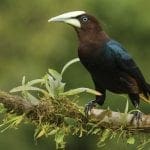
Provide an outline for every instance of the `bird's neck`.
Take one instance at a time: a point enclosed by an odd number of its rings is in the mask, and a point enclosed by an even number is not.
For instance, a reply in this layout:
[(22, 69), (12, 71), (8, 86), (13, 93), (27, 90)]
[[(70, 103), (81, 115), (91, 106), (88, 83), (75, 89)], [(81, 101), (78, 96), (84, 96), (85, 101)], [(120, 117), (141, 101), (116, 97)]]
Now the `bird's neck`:
[(79, 42), (78, 54), (80, 58), (87, 58), (93, 56), (98, 53), (100, 54), (102, 52), (103, 48), (102, 48), (105, 44), (106, 42), (110, 40), (109, 36), (103, 31), (93, 30), (95, 31), (90, 31), (86, 32), (82, 31), (81, 32), (77, 32), (78, 36)]
[(79, 43), (81, 45), (91, 45), (100, 47), (102, 43), (103, 44), (106, 40), (107, 42), (110, 38), (109, 37), (104, 31), (100, 30), (89, 30), (88, 32), (83, 30), (79, 31), (81, 32), (77, 32)]

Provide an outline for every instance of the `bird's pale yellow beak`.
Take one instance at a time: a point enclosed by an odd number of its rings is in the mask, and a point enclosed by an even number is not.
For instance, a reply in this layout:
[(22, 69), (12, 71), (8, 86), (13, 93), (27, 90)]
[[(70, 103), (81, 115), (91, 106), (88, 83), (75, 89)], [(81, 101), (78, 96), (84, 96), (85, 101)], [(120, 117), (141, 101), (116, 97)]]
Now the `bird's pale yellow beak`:
[(49, 22), (64, 22), (71, 25), (76, 27), (81, 28), (81, 24), (79, 20), (77, 19), (76, 18), (76, 17), (81, 15), (86, 13), (83, 11), (71, 11), (73, 12), (68, 12), (57, 16), (55, 17), (50, 18), (48, 21)]

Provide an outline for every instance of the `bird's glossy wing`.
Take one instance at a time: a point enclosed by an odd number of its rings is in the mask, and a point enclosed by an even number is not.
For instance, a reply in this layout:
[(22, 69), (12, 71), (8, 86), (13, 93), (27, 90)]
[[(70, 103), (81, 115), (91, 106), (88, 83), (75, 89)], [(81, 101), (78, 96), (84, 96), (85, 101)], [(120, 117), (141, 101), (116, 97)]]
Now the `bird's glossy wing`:
[(149, 84), (147, 84), (140, 70), (132, 58), (127, 52), (121, 45), (122, 44), (118, 44), (118, 42), (114, 41), (112, 41), (107, 43), (107, 47), (111, 52), (113, 59), (114, 57), (115, 63), (116, 65), (119, 70), (126, 73), (131, 77), (135, 79), (141, 91), (144, 95), (146, 99), (149, 99), (150, 92), (150, 88)]
[(121, 44), (117, 42), (112, 40), (113, 41), (108, 42), (107, 44), (107, 48), (111, 51), (112, 55), (112, 56), (115, 60), (115, 62), (117, 66), (120, 70), (125, 72), (129, 74), (130, 76), (134, 77), (135, 80), (140, 84), (145, 84), (145, 80), (140, 70), (132, 58), (122, 46)]

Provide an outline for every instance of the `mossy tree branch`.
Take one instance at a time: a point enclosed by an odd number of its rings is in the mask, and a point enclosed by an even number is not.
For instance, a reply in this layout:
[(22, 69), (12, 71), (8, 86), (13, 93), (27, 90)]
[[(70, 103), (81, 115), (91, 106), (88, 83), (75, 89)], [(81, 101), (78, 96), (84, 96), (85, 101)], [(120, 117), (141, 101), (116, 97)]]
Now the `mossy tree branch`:
[[(35, 129), (34, 138), (37, 139), (43, 136), (47, 137), (53, 135), (56, 145), (56, 149), (65, 149), (65, 138), (69, 135), (76, 135), (80, 137), (84, 135), (96, 135), (98, 139), (97, 144), (98, 147), (104, 146), (106, 141), (114, 138), (118, 138), (117, 142), (121, 137), (126, 139), (128, 144), (134, 144), (136, 135), (139, 136), (138, 132), (150, 132), (150, 115), (143, 115), (140, 121), (133, 120), (133, 115), (128, 113), (128, 99), (127, 101), (124, 113), (116, 112), (109, 110), (97, 109), (93, 109), (89, 114), (89, 118), (87, 119), (84, 114), (84, 108), (79, 106), (71, 96), (76, 96), (81, 93), (88, 93), (96, 95), (102, 95), (97, 91), (91, 89), (83, 87), (72, 89), (65, 92), (65, 85), (67, 84), (62, 81), (64, 72), (68, 67), (74, 63), (79, 61), (79, 58), (75, 58), (67, 63), (63, 68), (60, 73), (53, 69), (48, 69), (48, 73), (44, 77), (26, 82), (25, 76), (23, 77), (21, 86), (13, 88), (10, 92), (21, 92), (22, 97), (10, 94), (6, 92), (0, 91), (0, 112), (5, 117), (0, 125), (1, 132), (2, 132), (9, 128), (16, 128), (20, 123), (25, 122), (31, 123), (35, 125)], [(150, 143), (150, 139), (147, 140), (144, 134), (144, 137), (140, 134), (144, 140), (138, 147), (144, 147), (148, 143)]]
[[(2, 103), (9, 113), (14, 113), (18, 115), (25, 114), (26, 117), (32, 121), (37, 122), (41, 121), (39, 122), (46, 123), (58, 123), (64, 121), (60, 118), (58, 116), (56, 121), (56, 117), (56, 110), (60, 111), (58, 113), (65, 113), (65, 116), (68, 117), (77, 118), (84, 123), (87, 123), (87, 120), (83, 113), (79, 110), (78, 109), (77, 105), (73, 103), (64, 103), (63, 105), (63, 100), (60, 106), (62, 107), (66, 107), (65, 109), (66, 111), (61, 112), (61, 108), (54, 108), (59, 106), (54, 104), (58, 102), (56, 102), (52, 103), (52, 101), (47, 99), (43, 99), (36, 105), (34, 105), (29, 102), (21, 97), (9, 94), (10, 93), (2, 92), (1, 90), (0, 95), (0, 103)], [(99, 123), (100, 128), (101, 127), (108, 127), (112, 129), (116, 129), (122, 127), (120, 126), (124, 126), (125, 129), (129, 130), (133, 130), (137, 129), (140, 131), (150, 131), (150, 115), (142, 115), (142, 120), (137, 124), (138, 123), (132, 120), (133, 116), (132, 114), (126, 114), (118, 112), (114, 112), (110, 110), (94, 109), (93, 109), (90, 114), (90, 118), (88, 121), (93, 123), (94, 122)]]

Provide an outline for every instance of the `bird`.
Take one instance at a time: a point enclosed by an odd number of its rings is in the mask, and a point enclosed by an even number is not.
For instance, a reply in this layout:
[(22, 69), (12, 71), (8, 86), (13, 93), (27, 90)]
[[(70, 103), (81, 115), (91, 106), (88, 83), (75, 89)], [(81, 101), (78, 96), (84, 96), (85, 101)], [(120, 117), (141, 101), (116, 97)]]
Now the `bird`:
[[(127, 94), (133, 105), (137, 110), (139, 107), (140, 99), (144, 100), (150, 103), (150, 84), (146, 82), (146, 81), (141, 71), (127, 50), (123, 45), (110, 37), (104, 30), (100, 22), (93, 16), (84, 11), (70, 11), (72, 12), (67, 12), (57, 16), (49, 19), (48, 22), (63, 22), (72, 26), (75, 30), (77, 34), (79, 46), (78, 47), (78, 55), (81, 62), (90, 74), (95, 86), (95, 90), (100, 92), (102, 95), (97, 95), (95, 99), (90, 101), (86, 104), (85, 111), (86, 116), (88, 116), (89, 112), (96, 104), (103, 105), (106, 98), (106, 91), (110, 91), (117, 94)], [(135, 118), (138, 119), (140, 118), (141, 114), (138, 110), (134, 115)]]

